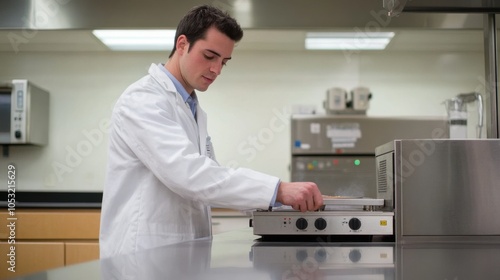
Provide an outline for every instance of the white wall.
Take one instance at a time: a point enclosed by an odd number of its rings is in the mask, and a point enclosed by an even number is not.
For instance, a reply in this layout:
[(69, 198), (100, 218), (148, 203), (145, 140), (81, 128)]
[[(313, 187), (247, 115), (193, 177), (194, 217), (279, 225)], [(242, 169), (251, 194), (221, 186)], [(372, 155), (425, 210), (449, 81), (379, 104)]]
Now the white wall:
[[(289, 120), (292, 105), (303, 104), (315, 105), (321, 112), (326, 89), (335, 86), (343, 87), (349, 90), (356, 86), (368, 86), (372, 91), (373, 97), (368, 114), (374, 116), (445, 115), (444, 107), (440, 102), (459, 93), (477, 90), (484, 92), (481, 82), (484, 78), (484, 59), (482, 53), (453, 53), (419, 52), (384, 53), (372, 52), (347, 56), (340, 52), (303, 52), (241, 51), (235, 50), (233, 57), (218, 79), (207, 92), (199, 93), (200, 102), (209, 116), (209, 127), (219, 162), (225, 165), (249, 167), (278, 176), (285, 180), (289, 179), (288, 165), (290, 160)], [(54, 52), (33, 53), (23, 52), (16, 54), (0, 52), (0, 80), (26, 78), (51, 92), (49, 145), (45, 147), (10, 147), (10, 158), (0, 158), (0, 181), (6, 182), (7, 164), (14, 163), (18, 173), (17, 190), (39, 190), (96, 191), (102, 190), (105, 172), (107, 143), (107, 124), (113, 103), (127, 86), (145, 74), (150, 64), (165, 61), (168, 53)]]

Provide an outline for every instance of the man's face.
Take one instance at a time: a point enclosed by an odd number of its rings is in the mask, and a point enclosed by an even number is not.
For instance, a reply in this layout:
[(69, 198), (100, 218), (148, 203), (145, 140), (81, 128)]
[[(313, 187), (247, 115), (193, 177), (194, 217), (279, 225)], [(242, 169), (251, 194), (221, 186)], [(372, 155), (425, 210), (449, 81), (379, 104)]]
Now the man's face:
[(180, 61), (179, 66), (183, 84), (188, 92), (190, 93), (195, 89), (199, 91), (205, 91), (214, 82), (216, 78), (221, 72), (222, 68), (231, 58), (232, 52), (234, 48), (235, 42), (213, 27), (207, 30), (206, 37), (197, 41), (191, 46), (191, 50), (188, 51), (190, 44), (186, 41), (180, 53)]

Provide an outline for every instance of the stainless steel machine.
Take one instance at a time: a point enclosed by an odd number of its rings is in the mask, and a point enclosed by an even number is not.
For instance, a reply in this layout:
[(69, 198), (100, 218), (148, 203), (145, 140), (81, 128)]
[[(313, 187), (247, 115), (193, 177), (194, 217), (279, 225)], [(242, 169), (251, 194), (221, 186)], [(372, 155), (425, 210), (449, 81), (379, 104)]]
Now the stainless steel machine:
[(500, 220), (498, 216), (500, 212), (500, 139), (464, 139), (460, 140), (446, 139), (415, 139), (411, 140), (394, 140), (376, 148), (377, 178), (377, 197), (384, 200), (384, 211), (395, 211), (395, 240), (399, 243), (426, 242), (500, 242)]
[(332, 115), (320, 116), (312, 115), (308, 116), (293, 116), (292, 121), (292, 181), (309, 181), (316, 182), (324, 196), (325, 206), (321, 211), (302, 213), (286, 207), (280, 207), (253, 212), (252, 225), (255, 234), (267, 239), (286, 238), (326, 237), (330, 240), (353, 241), (371, 241), (375, 238), (384, 241), (394, 241), (394, 209), (385, 205), (391, 201), (377, 197), (377, 182), (375, 158), (375, 147), (393, 139), (418, 137), (448, 138), (447, 118), (377, 118), (360, 115)]
[(308, 236), (312, 237), (325, 236), (341, 236), (345, 237), (352, 236), (368, 237), (363, 241), (370, 241), (373, 236), (393, 236), (393, 220), (394, 213), (391, 211), (380, 211), (384, 204), (384, 199), (343, 197), (324, 197), (324, 207), (321, 211), (307, 212), (302, 212), (296, 211), (287, 206), (277, 207), (272, 209), (253, 212), (253, 220), (252, 225), (254, 229), (254, 234), (263, 236), (265, 238), (289, 236)]

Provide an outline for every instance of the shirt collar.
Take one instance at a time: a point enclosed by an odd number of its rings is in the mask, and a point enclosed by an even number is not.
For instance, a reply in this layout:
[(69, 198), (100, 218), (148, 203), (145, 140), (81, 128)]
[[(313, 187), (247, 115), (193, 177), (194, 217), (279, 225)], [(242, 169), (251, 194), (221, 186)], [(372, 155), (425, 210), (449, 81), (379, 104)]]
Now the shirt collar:
[(195, 91), (190, 95), (178, 80), (164, 67), (164, 64), (160, 63), (159, 62), (158, 66), (172, 81), (177, 91), (181, 96), (183, 98), (184, 102), (187, 102), (192, 100), (196, 101), (197, 97)]

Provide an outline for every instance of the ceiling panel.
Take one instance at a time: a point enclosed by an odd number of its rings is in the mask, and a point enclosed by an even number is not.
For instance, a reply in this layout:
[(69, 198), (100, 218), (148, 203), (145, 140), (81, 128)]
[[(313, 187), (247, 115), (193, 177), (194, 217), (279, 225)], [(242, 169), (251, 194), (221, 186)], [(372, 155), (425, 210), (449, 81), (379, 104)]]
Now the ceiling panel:
[[(0, 28), (6, 29), (27, 28), (42, 30), (80, 29), (143, 28), (174, 28), (180, 19), (191, 7), (202, 4), (209, 4), (227, 11), (237, 19), (244, 28), (261, 29), (281, 29), (346, 28), (357, 27), (362, 29), (368, 26), (399, 28), (482, 28), (482, 15), (477, 13), (464, 14), (468, 19), (465, 24), (453, 25), (442, 25), (442, 19), (444, 14), (436, 13), (436, 10), (426, 9), (419, 13), (404, 13), (397, 17), (388, 17), (387, 11), (383, 6), (383, 0), (221, 0), (162, 0), (143, 0), (139, 1), (123, 0), (81, 0), (59, 1), (26, 0), (0, 1)], [(440, 5), (452, 6), (457, 0), (424, 1), (430, 3), (436, 2)], [(407, 6), (418, 5), (419, 1), (408, 1)], [(476, 2), (495, 2), (493, 1), (473, 0)], [(459, 0), (461, 4), (472, 0)]]

